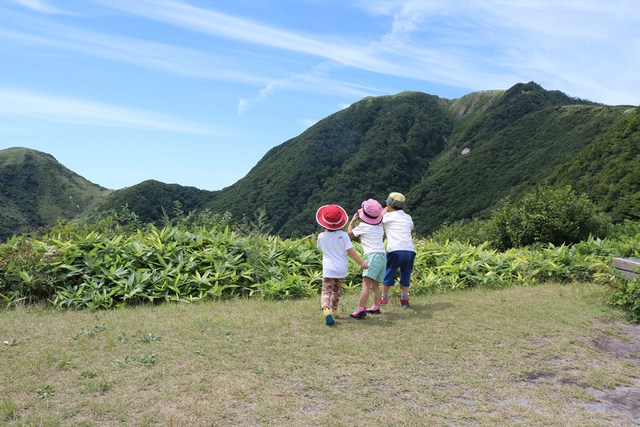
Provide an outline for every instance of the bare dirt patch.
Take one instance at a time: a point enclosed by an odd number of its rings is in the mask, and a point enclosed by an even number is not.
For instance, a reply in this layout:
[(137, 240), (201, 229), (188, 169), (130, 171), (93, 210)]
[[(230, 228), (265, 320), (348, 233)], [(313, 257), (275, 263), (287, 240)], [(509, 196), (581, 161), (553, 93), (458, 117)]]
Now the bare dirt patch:
[[(608, 413), (615, 413), (635, 423), (640, 423), (640, 378), (635, 378), (630, 386), (621, 386), (606, 390), (586, 389), (596, 400), (596, 402), (585, 405), (585, 409), (595, 412)], [(633, 325), (616, 321), (613, 325), (620, 330), (620, 334), (612, 335), (603, 334), (594, 340), (595, 347), (600, 351), (621, 360), (640, 366), (640, 325)]]
[(602, 335), (594, 340), (594, 344), (602, 352), (612, 355), (618, 359), (626, 360), (632, 362), (640, 364), (640, 325), (635, 325), (623, 323), (619, 323), (614, 325), (620, 329), (621, 333), (619, 337), (602, 334)]

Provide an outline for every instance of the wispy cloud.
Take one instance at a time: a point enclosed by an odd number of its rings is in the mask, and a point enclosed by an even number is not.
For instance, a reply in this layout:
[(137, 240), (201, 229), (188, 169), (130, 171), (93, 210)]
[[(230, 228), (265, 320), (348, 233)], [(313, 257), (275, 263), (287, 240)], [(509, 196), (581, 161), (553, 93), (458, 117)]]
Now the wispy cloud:
[(215, 133), (213, 129), (196, 123), (157, 113), (100, 103), (64, 97), (60, 97), (32, 92), (0, 88), (0, 116), (8, 116), (41, 121), (70, 124), (161, 131), (191, 134), (210, 134)]
[(425, 1), (417, 0), (394, 1), (378, 0), (357, 0), (357, 4), (369, 13), (389, 16), (393, 23), (390, 31), (369, 46), (371, 55), (377, 54), (388, 60), (395, 58), (403, 72), (408, 68), (423, 73), (423, 77), (410, 76), (416, 79), (469, 88), (501, 88), (520, 81), (534, 80), (543, 84), (555, 84), (564, 91), (590, 94), (597, 100), (614, 103), (624, 98), (625, 87), (640, 85), (640, 77), (627, 75), (625, 79), (612, 79), (612, 73), (625, 73), (625, 70), (612, 70), (611, 64), (628, 64), (629, 69), (640, 68), (640, 58), (628, 53), (640, 49), (637, 29), (637, 18), (640, 14), (640, 3), (630, 0), (615, 0), (605, 3), (595, 0), (573, 0), (562, 2), (547, 0), (468, 0), (462, 8), (450, 1), (438, 0)]
[[(624, 98), (625, 85), (640, 84), (640, 77), (628, 74), (625, 80), (612, 79), (608, 63), (628, 63), (630, 69), (640, 68), (640, 59), (628, 53), (640, 48), (635, 19), (640, 13), (640, 3), (633, 0), (614, 0), (605, 4), (597, 0), (569, 0), (560, 3), (550, 0), (468, 0), (463, 7), (445, 0), (351, 0), (366, 13), (389, 18), (388, 31), (368, 41), (354, 42), (344, 34), (306, 34), (232, 15), (178, 0), (86, 0), (113, 9), (217, 39), (222, 38), (244, 43), (248, 52), (255, 52), (251, 46), (270, 48), (259, 55), (267, 55), (263, 69), (231, 52), (204, 51), (122, 37), (109, 36), (62, 26), (31, 24), (32, 31), (11, 34), (15, 38), (21, 36), (25, 42), (40, 43), (120, 62), (182, 75), (246, 83), (260, 87), (255, 97), (244, 97), (238, 103), (238, 113), (242, 114), (252, 105), (263, 102), (278, 90), (333, 90), (348, 95), (365, 95), (375, 93), (376, 87), (362, 88), (331, 77), (335, 69), (363, 70), (374, 74), (473, 90), (505, 87), (519, 81), (535, 80), (543, 84), (555, 84), (578, 96), (592, 95), (597, 101), (610, 102)], [(295, 53), (302, 59), (291, 70), (269, 68), (288, 53)], [(41, 0), (12, 0), (34, 8), (48, 8), (49, 4)], [(325, 72), (318, 72), (316, 67), (325, 67)]]
[(343, 81), (330, 77), (331, 70), (339, 67), (338, 64), (328, 61), (315, 65), (310, 71), (294, 74), (281, 79), (276, 79), (271, 81), (259, 90), (258, 95), (252, 98), (242, 98), (238, 103), (237, 114), (241, 116), (247, 113), (251, 106), (266, 101), (268, 97), (277, 90), (299, 91), (313, 93), (318, 93), (326, 95), (336, 95), (357, 98), (386, 93), (384, 88), (369, 86), (351, 82)]
[(68, 13), (68, 12), (53, 6), (48, 2), (40, 0), (6, 0), (12, 3), (14, 3), (29, 9), (40, 13), (53, 14), (64, 14)]
[(261, 77), (258, 71), (247, 72), (244, 65), (228, 55), (214, 55), (194, 50), (156, 42), (151, 42), (132, 38), (107, 35), (78, 29), (5, 11), (4, 15), (1, 19), (11, 19), (12, 25), (22, 27), (22, 30), (0, 30), (0, 40), (16, 44), (38, 46), (63, 50), (146, 68), (184, 76), (224, 81), (257, 84), (264, 84), (269, 78)]
[[(390, 30), (365, 45), (352, 43), (338, 34), (301, 34), (174, 0), (94, 0), (130, 13), (209, 35), (316, 57), (343, 67), (363, 70), (383, 75), (472, 89), (499, 88), (521, 81), (535, 80), (542, 84), (558, 82), (569, 91), (582, 92), (573, 80), (583, 78), (591, 82), (585, 91), (604, 102), (615, 102), (630, 82), (620, 83), (611, 80), (611, 70), (593, 63), (625, 63), (621, 56), (628, 57), (629, 68), (636, 69), (640, 66), (640, 60), (627, 52), (637, 50), (639, 42), (635, 28), (640, 11), (640, 3), (632, 0), (614, 0), (605, 4), (598, 0), (570, 0), (560, 3), (550, 0), (468, 0), (463, 7), (444, 0), (355, 0), (367, 13), (390, 17)], [(300, 70), (285, 77), (280, 77), (265, 84), (255, 99), (241, 101), (241, 106), (262, 101), (277, 88), (289, 83), (305, 72)], [(640, 85), (640, 77), (630, 77), (631, 83)]]
[(349, 43), (344, 38), (333, 36), (304, 35), (211, 10), (193, 6), (183, 2), (171, 0), (139, 0), (135, 2), (120, 0), (91, 0), (99, 3), (150, 19), (161, 21), (166, 23), (213, 36), (236, 40), (244, 42), (327, 59), (342, 65), (383, 73), (387, 70), (400, 69), (397, 65), (380, 58), (369, 55), (362, 50), (362, 46)]

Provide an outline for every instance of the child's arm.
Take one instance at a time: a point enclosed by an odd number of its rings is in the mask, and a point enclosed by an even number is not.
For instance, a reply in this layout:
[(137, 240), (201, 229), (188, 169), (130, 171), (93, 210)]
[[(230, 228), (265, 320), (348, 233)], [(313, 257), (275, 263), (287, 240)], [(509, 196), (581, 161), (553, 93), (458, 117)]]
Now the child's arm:
[(348, 226), (347, 232), (349, 236), (354, 237), (353, 230), (355, 221), (359, 218), (358, 213), (356, 212), (349, 223)]
[(368, 269), (369, 265), (365, 262), (362, 260), (353, 247), (347, 250), (347, 252), (348, 256), (352, 258), (362, 269)]

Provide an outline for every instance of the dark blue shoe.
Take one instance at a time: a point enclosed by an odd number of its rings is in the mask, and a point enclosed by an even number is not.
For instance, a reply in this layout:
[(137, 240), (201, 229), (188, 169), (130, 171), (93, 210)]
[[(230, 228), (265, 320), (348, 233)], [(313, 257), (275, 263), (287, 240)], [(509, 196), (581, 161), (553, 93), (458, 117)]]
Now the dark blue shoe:
[(331, 311), (329, 308), (327, 308), (323, 310), (323, 313), (325, 317), (326, 325), (329, 326), (333, 326), (335, 323), (335, 321)]

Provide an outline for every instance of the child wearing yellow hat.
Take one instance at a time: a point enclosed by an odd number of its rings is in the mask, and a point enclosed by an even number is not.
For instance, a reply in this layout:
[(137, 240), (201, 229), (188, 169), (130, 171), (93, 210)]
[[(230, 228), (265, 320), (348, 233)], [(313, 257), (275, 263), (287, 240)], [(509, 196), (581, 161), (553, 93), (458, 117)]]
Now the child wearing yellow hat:
[(415, 227), (411, 216), (404, 211), (406, 204), (405, 196), (401, 193), (393, 192), (388, 196), (382, 222), (386, 239), (387, 263), (385, 275), (382, 282), (383, 286), (382, 292), (381, 305), (387, 305), (390, 287), (394, 285), (398, 270), (400, 270), (401, 300), (401, 306), (405, 308), (409, 307), (409, 298), (408, 294), (413, 267), (416, 254), (412, 236), (412, 232)]

